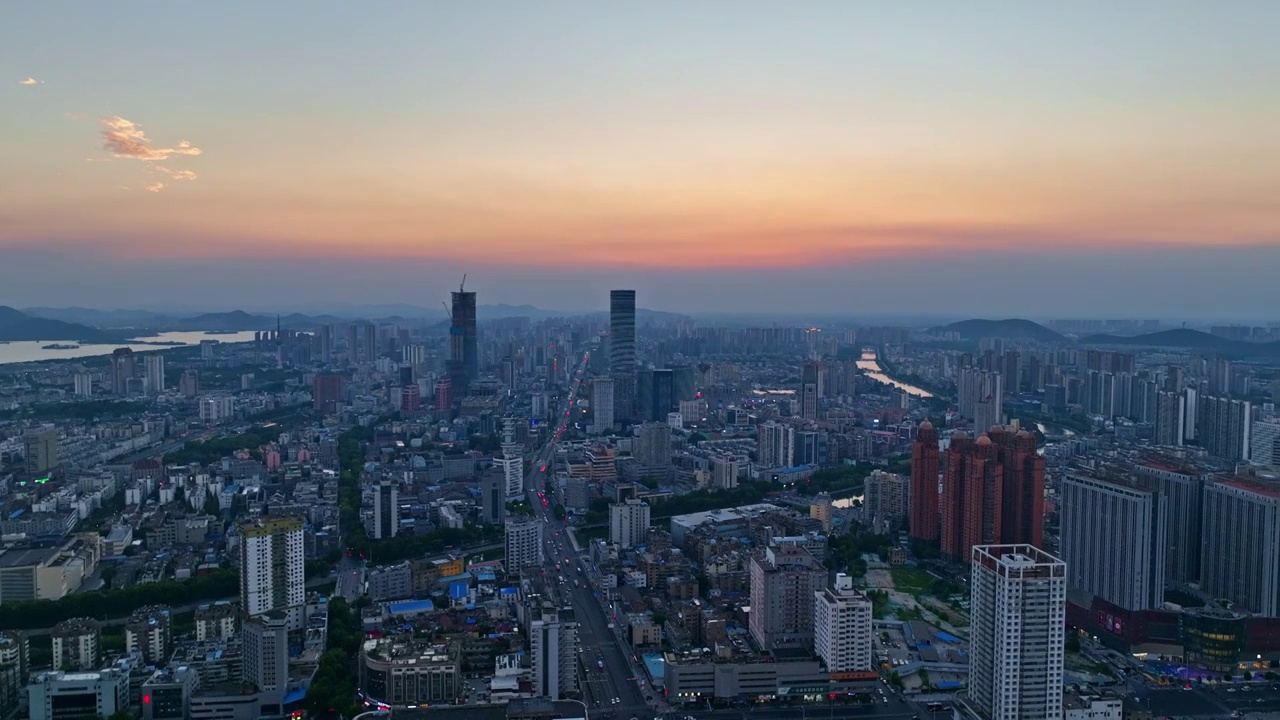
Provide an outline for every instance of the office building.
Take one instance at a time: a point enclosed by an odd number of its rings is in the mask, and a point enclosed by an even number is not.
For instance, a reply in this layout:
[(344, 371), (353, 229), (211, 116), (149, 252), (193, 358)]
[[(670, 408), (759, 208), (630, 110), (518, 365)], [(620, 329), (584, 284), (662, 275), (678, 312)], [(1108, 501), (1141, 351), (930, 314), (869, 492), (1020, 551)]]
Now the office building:
[(779, 423), (771, 420), (759, 425), (757, 436), (757, 461), (760, 467), (767, 469), (789, 468), (795, 465), (794, 461), (795, 447), (795, 431), (792, 426)]
[(825, 431), (800, 431), (795, 433), (795, 454), (794, 461), (796, 466), (807, 465), (826, 465), (829, 457), (827, 452), (829, 436)]
[(125, 627), (126, 652), (138, 653), (147, 664), (167, 664), (173, 649), (171, 610), (168, 606), (158, 605), (136, 609), (131, 615)]
[(751, 609), (749, 619), (749, 630), (761, 648), (768, 651), (781, 648), (812, 647), (814, 632), (814, 597), (826, 583), (826, 571), (807, 549), (799, 545), (780, 544), (768, 546), (763, 554), (752, 557), (750, 572)]
[(529, 517), (511, 518), (506, 519), (504, 542), (505, 550), (505, 567), (510, 572), (517, 573), (523, 568), (540, 566), (543, 562), (543, 526), (540, 520)]
[(190, 701), (200, 683), (200, 677), (195, 668), (187, 666), (156, 670), (141, 686), (142, 698), (142, 720), (186, 720), (192, 717), (190, 709)]
[(144, 355), (144, 368), (147, 394), (158, 395), (163, 393), (166, 387), (165, 368), (165, 356), (157, 352), (151, 352)]
[(372, 539), (385, 539), (395, 537), (398, 531), (399, 523), (398, 484), (392, 481), (382, 480), (374, 488), (373, 526)]
[(402, 635), (364, 639), (360, 655), (360, 686), (369, 700), (387, 703), (395, 707), (410, 707), (447, 706), (456, 702), (462, 690), (461, 661), (456, 647), (437, 641), (408, 639)]
[(99, 668), (102, 659), (101, 636), (101, 626), (97, 621), (90, 618), (73, 618), (57, 623), (51, 632), (53, 670), (89, 671)]
[(1280, 477), (1265, 472), (1254, 475), (1215, 479), (1204, 488), (1202, 523), (1201, 587), (1211, 597), (1220, 598), (1233, 604), (1239, 609), (1270, 617), (1280, 616)]
[(912, 447), (909, 532), (912, 538), (928, 541), (936, 541), (939, 536), (940, 519), (939, 508), (939, 466), (940, 450), (937, 431), (929, 420), (925, 419), (919, 426), (917, 435)]
[(325, 415), (331, 415), (336, 414), (343, 403), (345, 392), (345, 377), (335, 374), (317, 374), (313, 379), (313, 406), (315, 411)]
[(47, 473), (58, 464), (58, 432), (55, 426), (50, 425), (26, 431), (23, 435), (23, 442), (25, 469), (28, 476), (37, 477)]
[(506, 507), (506, 483), (503, 471), (499, 468), (492, 468), (484, 473), (481, 477), (480, 487), (481, 499), (481, 522), (491, 525), (499, 525), (504, 522)]
[(129, 674), (123, 670), (113, 669), (76, 672), (57, 671), (40, 673), (28, 687), (29, 720), (96, 720), (110, 717), (118, 712), (128, 713), (130, 709)]
[(1068, 588), (1131, 611), (1161, 608), (1165, 589), (1168, 507), (1159, 492), (1142, 486), (1136, 479), (1121, 477), (1105, 479), (1070, 473), (1062, 482), (1060, 507), (1061, 529), (1060, 552), (1068, 571)]
[(907, 522), (910, 505), (910, 480), (904, 476), (875, 469), (865, 480), (863, 513), (865, 522), (870, 526), (873, 532), (885, 534), (895, 532)]
[(615, 376), (624, 375), (634, 376), (636, 369), (636, 292), (632, 290), (611, 290), (610, 295), (609, 369), (610, 374)]
[(111, 358), (111, 381), (110, 386), (112, 393), (118, 396), (122, 396), (128, 393), (129, 381), (134, 378), (136, 374), (134, 355), (132, 348), (118, 348), (113, 351)]
[(1256, 465), (1276, 467), (1280, 465), (1280, 417), (1252, 423), (1251, 446), (1251, 452), (1250, 461)]
[(554, 608), (544, 608), (541, 617), (530, 624), (530, 651), (532, 658), (533, 691), (535, 696), (552, 700), (558, 700), (578, 691), (578, 677), (577, 672), (579, 648), (577, 623), (570, 618), (567, 612), (557, 613)]
[(1249, 459), (1252, 430), (1252, 406), (1249, 401), (1235, 399), (1225, 396), (1206, 395), (1197, 400), (1197, 438), (1199, 445), (1211, 455), (1230, 461), (1241, 461)]
[(820, 380), (823, 369), (821, 362), (816, 360), (811, 360), (804, 363), (801, 373), (801, 385), (799, 394), (800, 408), (800, 416), (806, 420), (816, 420), (818, 416), (818, 405), (820, 394)]
[(948, 448), (943, 457), (943, 484), (940, 507), (941, 511), (940, 546), (943, 557), (960, 562), (969, 557), (973, 546), (998, 543), (1001, 535), (1003, 484), (1003, 466), (998, 462), (997, 449), (989, 437), (983, 435), (976, 440), (961, 432), (956, 432), (952, 437)]
[(287, 613), (280, 611), (272, 611), (247, 619), (242, 626), (243, 648), (243, 680), (254, 685), (258, 691), (268, 696), (281, 696), (287, 691), (289, 676), (288, 666), (289, 658), (289, 619)]
[(611, 431), (615, 426), (614, 407), (616, 395), (615, 382), (614, 378), (599, 377), (592, 380), (591, 408), (593, 420), (592, 431), (597, 433)]
[(304, 569), (303, 526), (302, 521), (294, 518), (268, 518), (241, 527), (240, 553), (241, 609), (246, 616), (253, 617), (277, 610), (295, 613), (304, 603), (305, 586)]
[(634, 498), (628, 498), (622, 503), (615, 503), (610, 505), (610, 541), (625, 548), (629, 548), (645, 544), (648, 538), (650, 519), (650, 506), (646, 503)]
[(872, 644), (873, 624), (873, 603), (865, 594), (853, 588), (852, 579), (846, 573), (837, 573), (832, 584), (814, 594), (813, 625), (814, 654), (822, 659), (828, 672), (834, 673), (870, 671), (874, 669)]
[(1056, 720), (1062, 717), (1063, 682), (1065, 643), (1066, 569), (1064, 562), (1030, 545), (978, 545), (971, 549), (971, 610), (969, 690), (961, 705), (972, 715), (989, 720)]
[(455, 392), (465, 393), (466, 389), (479, 378), (479, 360), (477, 318), (477, 301), (475, 292), (468, 292), (461, 290), (452, 294), (451, 325), (450, 331), (451, 347), (450, 362), (451, 366), (450, 375)]

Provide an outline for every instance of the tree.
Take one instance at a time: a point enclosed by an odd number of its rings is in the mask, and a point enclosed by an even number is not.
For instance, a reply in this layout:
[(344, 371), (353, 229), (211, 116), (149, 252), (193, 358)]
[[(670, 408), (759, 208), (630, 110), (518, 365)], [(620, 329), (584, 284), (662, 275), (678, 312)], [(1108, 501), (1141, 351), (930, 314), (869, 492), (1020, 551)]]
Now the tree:
[(930, 688), (930, 677), (928, 672), (926, 668), (921, 668), (918, 672), (918, 677), (920, 681), (922, 688)]

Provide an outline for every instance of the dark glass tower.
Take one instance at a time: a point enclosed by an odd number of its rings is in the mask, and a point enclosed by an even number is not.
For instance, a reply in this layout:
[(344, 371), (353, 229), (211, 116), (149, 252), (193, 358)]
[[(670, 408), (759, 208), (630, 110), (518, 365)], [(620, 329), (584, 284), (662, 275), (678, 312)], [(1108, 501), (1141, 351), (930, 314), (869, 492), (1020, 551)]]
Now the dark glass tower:
[(452, 324), (450, 329), (451, 341), (451, 377), (456, 393), (459, 386), (465, 388), (479, 377), (479, 364), (477, 330), (477, 309), (475, 292), (458, 291), (452, 293)]

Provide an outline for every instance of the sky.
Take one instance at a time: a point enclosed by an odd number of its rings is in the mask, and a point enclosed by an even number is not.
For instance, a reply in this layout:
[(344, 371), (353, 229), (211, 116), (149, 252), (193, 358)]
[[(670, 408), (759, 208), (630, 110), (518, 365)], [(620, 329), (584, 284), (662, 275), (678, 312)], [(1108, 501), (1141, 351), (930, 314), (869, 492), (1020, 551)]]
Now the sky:
[(603, 308), (608, 287), (636, 287), (643, 307), (674, 311), (745, 312), (870, 307), (880, 312), (1080, 316), (1128, 314), (1265, 316), (1280, 300), (1280, 4), (1269, 0), (1083, 2), (694, 2), (240, 2), (26, 3), (6, 7), (0, 40), (0, 304), (109, 307), (302, 305), (325, 302), (437, 304), (466, 272), (481, 301), (569, 309)]

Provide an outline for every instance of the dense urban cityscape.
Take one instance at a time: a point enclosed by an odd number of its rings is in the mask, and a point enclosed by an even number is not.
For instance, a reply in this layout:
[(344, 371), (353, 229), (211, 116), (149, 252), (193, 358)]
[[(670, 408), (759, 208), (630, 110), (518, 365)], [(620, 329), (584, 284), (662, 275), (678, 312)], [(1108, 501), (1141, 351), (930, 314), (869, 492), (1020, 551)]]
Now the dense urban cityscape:
[(1188, 326), (1133, 320), (970, 320), (927, 327), (861, 323), (717, 325), (680, 314), (646, 311), (634, 290), (612, 290), (597, 313), (539, 319), (503, 315), (481, 305), (465, 281), (446, 303), (447, 319), (275, 317), (236, 312), (169, 317), (189, 338), (164, 345), (93, 341), (98, 333), (157, 334), (71, 321), (69, 312), (3, 310), (1, 357), (41, 347), (80, 354), (0, 364), (0, 710), (3, 720), (352, 717), (365, 711), (403, 717), (740, 719), (794, 717), (1123, 719), (1280, 713), (1280, 326)]

